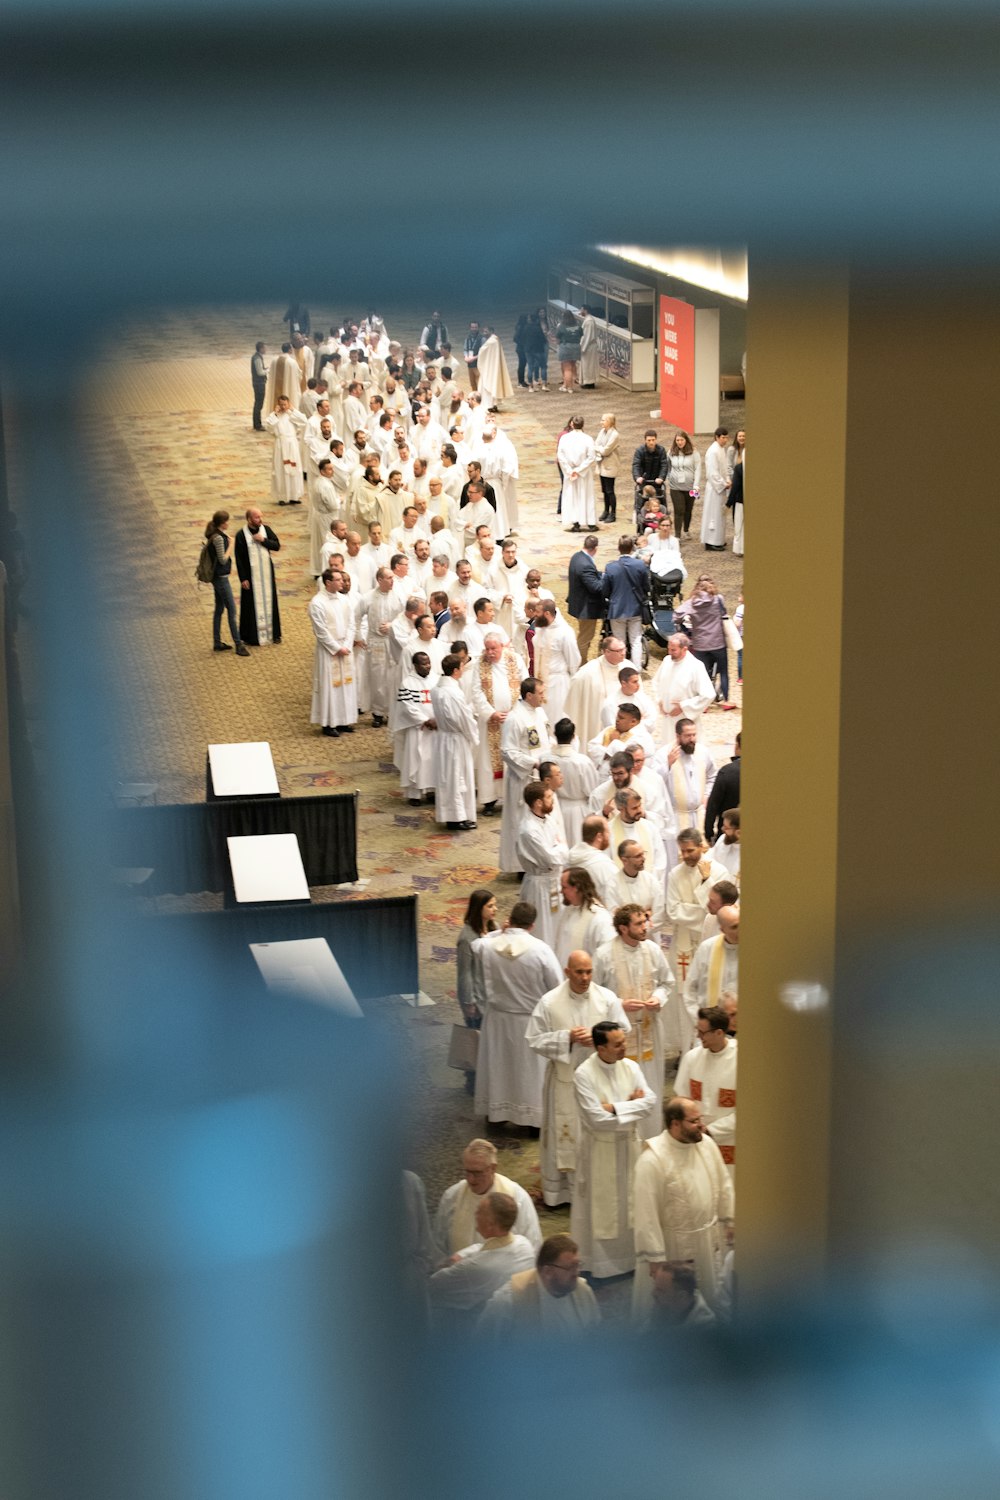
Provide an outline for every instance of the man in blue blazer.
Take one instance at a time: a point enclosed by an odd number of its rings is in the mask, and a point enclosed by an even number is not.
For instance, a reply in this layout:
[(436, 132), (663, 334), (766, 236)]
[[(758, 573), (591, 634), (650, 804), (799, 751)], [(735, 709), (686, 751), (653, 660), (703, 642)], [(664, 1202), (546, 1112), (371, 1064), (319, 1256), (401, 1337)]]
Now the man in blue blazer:
[(619, 558), (607, 566), (603, 579), (603, 586), (612, 633), (625, 642), (633, 664), (641, 671), (642, 663), (642, 607), (650, 592), (650, 574), (648, 566), (634, 555), (635, 539), (632, 535), (622, 535), (618, 542)]
[(604, 592), (602, 575), (593, 560), (598, 547), (598, 536), (589, 534), (584, 540), (581, 550), (572, 555), (569, 562), (567, 607), (569, 615), (578, 621), (577, 642), (582, 662), (586, 661), (597, 624), (604, 614)]

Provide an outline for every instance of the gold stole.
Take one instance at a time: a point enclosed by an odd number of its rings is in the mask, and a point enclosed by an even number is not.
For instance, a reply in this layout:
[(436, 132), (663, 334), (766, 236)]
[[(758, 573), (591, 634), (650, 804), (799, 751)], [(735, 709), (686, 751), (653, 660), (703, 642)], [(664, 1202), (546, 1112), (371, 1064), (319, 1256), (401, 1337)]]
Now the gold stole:
[(714, 945), (708, 967), (706, 1004), (710, 1007), (718, 1006), (721, 988), (725, 956), (725, 946), (724, 937), (720, 934), (714, 941)]
[[(613, 959), (616, 994), (646, 1001), (650, 998), (654, 989), (651, 957), (645, 949), (629, 950), (619, 936), (614, 941), (614, 955)], [(658, 1013), (645, 1012), (629, 1014), (632, 1029), (626, 1036), (626, 1057), (640, 1064), (654, 1061), (654, 1028), (660, 1022)], [(632, 994), (632, 980), (627, 954), (636, 951), (640, 957), (638, 993)]]
[[(683, 750), (675, 761), (671, 771), (675, 810), (688, 809), (689, 788), (683, 770), (683, 763), (686, 758)], [(695, 756), (700, 776), (697, 781), (697, 807), (701, 807), (705, 794), (706, 772), (704, 760)]]
[[(491, 763), (494, 780), (503, 779), (503, 765), (500, 750), (501, 737), (503, 725), (497, 724), (487, 727)], [(502, 656), (501, 661), (505, 668), (510, 689), (512, 710), (519, 702), (520, 680), (516, 665), (510, 656)], [(480, 661), (480, 685), (489, 705), (494, 706), (492, 665), (481, 656)]]

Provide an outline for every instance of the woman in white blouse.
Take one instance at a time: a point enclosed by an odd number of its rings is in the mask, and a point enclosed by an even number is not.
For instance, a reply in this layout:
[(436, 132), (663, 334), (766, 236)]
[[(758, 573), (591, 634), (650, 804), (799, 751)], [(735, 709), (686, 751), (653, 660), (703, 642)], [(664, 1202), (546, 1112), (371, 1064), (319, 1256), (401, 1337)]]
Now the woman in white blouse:
[(619, 434), (616, 427), (616, 416), (611, 413), (602, 414), (600, 429), (595, 439), (595, 448), (604, 507), (604, 511), (600, 518), (601, 522), (616, 522), (616, 505), (615, 480), (618, 470), (618, 456)]
[(679, 544), (674, 533), (673, 524), (669, 516), (663, 516), (658, 526), (657, 532), (649, 537), (639, 552), (639, 556), (649, 563), (651, 570), (660, 578), (675, 570), (679, 572), (682, 580), (686, 577), (686, 568), (681, 555)]
[(689, 434), (683, 431), (678, 431), (668, 452), (670, 464), (668, 480), (674, 517), (675, 534), (679, 543), (681, 536), (689, 536), (694, 503), (700, 489), (702, 469), (702, 457), (694, 447)]

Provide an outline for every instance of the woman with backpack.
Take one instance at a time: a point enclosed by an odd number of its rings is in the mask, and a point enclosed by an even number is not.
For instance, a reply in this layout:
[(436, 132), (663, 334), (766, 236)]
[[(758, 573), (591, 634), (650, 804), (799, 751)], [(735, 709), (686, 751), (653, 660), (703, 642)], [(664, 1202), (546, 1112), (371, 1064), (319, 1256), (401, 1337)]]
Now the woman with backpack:
[(236, 654), (245, 657), (250, 655), (240, 636), (230, 580), (235, 541), (228, 533), (226, 527), (231, 515), (225, 510), (217, 510), (205, 528), (205, 546), (207, 551), (214, 553), (215, 562), (211, 580), (214, 592), (213, 636), (215, 652), (227, 651), (233, 648), (221, 641), (221, 621), (223, 613), (227, 614)]

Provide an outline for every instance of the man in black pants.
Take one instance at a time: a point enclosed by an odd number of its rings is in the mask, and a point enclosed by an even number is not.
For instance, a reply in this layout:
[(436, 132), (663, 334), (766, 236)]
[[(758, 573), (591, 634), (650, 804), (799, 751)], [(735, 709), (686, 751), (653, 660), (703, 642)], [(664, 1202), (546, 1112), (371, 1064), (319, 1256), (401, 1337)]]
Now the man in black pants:
[(265, 431), (261, 418), (262, 410), (266, 390), (267, 366), (264, 356), (266, 352), (266, 346), (262, 341), (258, 341), (255, 346), (255, 351), (251, 361), (251, 375), (254, 398), (253, 419), (253, 427), (255, 431)]
[(670, 459), (664, 447), (658, 443), (656, 429), (646, 429), (643, 444), (635, 449), (632, 464), (632, 474), (635, 485), (636, 532), (641, 531), (642, 490), (645, 485), (654, 485), (659, 500), (664, 501), (666, 493), (666, 482), (670, 467)]

